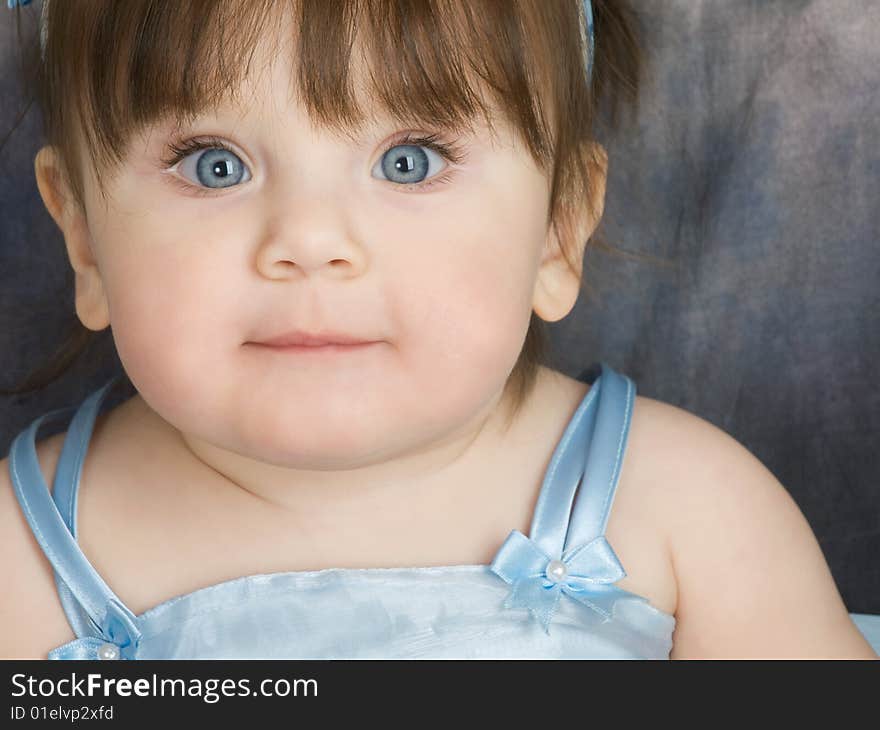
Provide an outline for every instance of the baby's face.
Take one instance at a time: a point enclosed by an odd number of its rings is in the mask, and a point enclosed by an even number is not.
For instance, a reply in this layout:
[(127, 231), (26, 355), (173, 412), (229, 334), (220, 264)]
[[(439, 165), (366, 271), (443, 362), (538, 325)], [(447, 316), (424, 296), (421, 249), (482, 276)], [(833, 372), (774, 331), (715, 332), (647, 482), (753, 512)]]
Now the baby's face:
[[(510, 130), (498, 121), (494, 140), (485, 129), (449, 141), (461, 148), (464, 158), (456, 165), (424, 146), (396, 146), (403, 133), (430, 134), (432, 129), (400, 129), (389, 123), (365, 130), (356, 144), (311, 127), (302, 108), (288, 98), (289, 69), (281, 59), (252, 88), (252, 102), (243, 112), (228, 108), (185, 129), (180, 139), (217, 137), (233, 150), (205, 149), (191, 153), (171, 172), (165, 170), (171, 130), (157, 125), (133, 145), (126, 165), (109, 186), (110, 204), (105, 209), (92, 180), (87, 180), (88, 228), (117, 349), (127, 373), (145, 401), (175, 427), (221, 447), (280, 465), (320, 468), (341, 459), (381, 458), (397, 450), (447, 434), (497, 403), (522, 346), (532, 310), (540, 265), (548, 239), (549, 183)], [(376, 344), (346, 351), (303, 354), (277, 351), (253, 343), (292, 330), (341, 332)], [(446, 177), (446, 181), (421, 190), (415, 186)]]

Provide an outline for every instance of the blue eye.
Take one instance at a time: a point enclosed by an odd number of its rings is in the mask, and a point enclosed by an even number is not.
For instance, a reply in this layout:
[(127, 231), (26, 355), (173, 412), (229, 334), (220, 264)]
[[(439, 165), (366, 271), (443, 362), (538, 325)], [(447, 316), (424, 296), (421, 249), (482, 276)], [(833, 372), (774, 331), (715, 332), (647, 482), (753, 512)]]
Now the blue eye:
[(228, 149), (210, 148), (198, 155), (192, 155), (183, 159), (180, 167), (181, 171), (189, 167), (190, 160), (194, 162), (195, 181), (207, 188), (227, 188), (251, 179), (245, 166), (237, 154)]
[(172, 153), (170, 158), (162, 161), (171, 168), (176, 165), (182, 177), (198, 190), (221, 190), (250, 180), (250, 173), (240, 157), (217, 138), (205, 140), (189, 140), (180, 144), (170, 144), (168, 150)]
[(389, 181), (403, 185), (409, 185), (421, 183), (426, 179), (431, 168), (431, 156), (442, 163), (442, 157), (426, 146), (411, 144), (397, 144), (389, 149), (384, 153), (377, 166)]

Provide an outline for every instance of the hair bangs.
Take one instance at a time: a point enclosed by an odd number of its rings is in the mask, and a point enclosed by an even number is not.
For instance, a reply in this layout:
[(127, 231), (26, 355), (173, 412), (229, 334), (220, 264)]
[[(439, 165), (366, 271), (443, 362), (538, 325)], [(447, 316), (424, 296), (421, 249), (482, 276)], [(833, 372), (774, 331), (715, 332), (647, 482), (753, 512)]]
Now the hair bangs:
[(384, 117), (404, 126), (459, 132), (472, 131), (481, 121), (493, 135), (497, 121), (509, 124), (543, 170), (552, 166), (552, 129), (541, 98), (554, 76), (540, 71), (551, 53), (568, 56), (550, 48), (540, 4), (516, 3), (519, 13), (500, 0), (427, 0), (418, 4), (401, 0), (222, 0), (126, 0), (125, 4), (105, 0), (87, 0), (81, 3), (51, 3), (49, 27), (77, 27), (80, 34), (57, 34), (50, 50), (64, 59), (76, 58), (90, 73), (56, 80), (66, 85), (77, 101), (63, 107), (77, 109), (82, 146), (103, 194), (105, 190), (105, 174), (124, 162), (132, 138), (146, 127), (164, 120), (183, 127), (207, 112), (229, 105), (246, 110), (248, 83), (267, 69), (256, 61), (258, 48), (270, 64), (287, 52), (292, 70), (290, 92), (315, 126), (349, 138)]

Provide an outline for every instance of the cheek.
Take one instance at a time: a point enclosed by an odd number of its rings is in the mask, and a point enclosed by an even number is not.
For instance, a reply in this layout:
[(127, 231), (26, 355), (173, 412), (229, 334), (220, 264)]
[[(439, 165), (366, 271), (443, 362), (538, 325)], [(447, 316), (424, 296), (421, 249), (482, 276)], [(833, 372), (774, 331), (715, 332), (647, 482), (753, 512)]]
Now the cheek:
[(397, 299), (395, 303), (396, 323), (403, 336), (404, 354), (408, 343), (413, 357), (421, 360), (413, 365), (435, 374), (444, 369), (443, 378), (490, 378), (497, 386), (509, 375), (519, 355), (529, 323), (538, 258), (544, 234), (540, 204), (513, 206), (503, 194), (495, 197), (485, 195), (478, 201), (456, 208), (455, 214), (434, 221), (405, 255), (394, 257), (394, 270), (389, 273)]
[(109, 279), (108, 295), (113, 336), (122, 364), (134, 383), (144, 392), (160, 392), (170, 398), (195, 391), (209, 363), (219, 366), (224, 360), (222, 354), (241, 344), (233, 338), (240, 332), (229, 325), (236, 320), (230, 318), (235, 306), (217, 268), (169, 254), (168, 250), (151, 250), (143, 246), (131, 246), (136, 255), (114, 257)]

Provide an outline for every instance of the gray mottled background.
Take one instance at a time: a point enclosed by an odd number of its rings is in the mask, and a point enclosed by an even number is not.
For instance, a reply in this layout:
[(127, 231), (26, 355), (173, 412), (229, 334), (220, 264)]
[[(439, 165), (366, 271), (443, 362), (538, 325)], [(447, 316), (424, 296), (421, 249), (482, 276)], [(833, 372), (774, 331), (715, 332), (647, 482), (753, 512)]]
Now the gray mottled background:
[[(557, 368), (575, 377), (599, 359), (634, 378), (642, 394), (684, 407), (722, 428), (750, 449), (784, 484), (811, 523), (850, 612), (880, 613), (880, 397), (876, 384), (880, 366), (880, 2), (865, 0), (659, 0), (635, 3), (642, 14), (643, 40), (651, 66), (639, 116), (620, 135), (599, 134), (611, 157), (604, 229), (611, 244), (642, 257), (638, 260), (588, 253), (585, 267), (590, 287), (570, 317), (551, 326)], [(59, 233), (40, 202), (32, 170), (41, 125), (33, 109), (0, 157), (0, 376), (7, 386), (54, 350), (73, 310), (72, 282)], [(36, 416), (55, 408), (77, 404), (119, 367), (110, 339), (56, 384), (29, 398), (0, 399), (0, 455), (6, 455), (12, 438)], [(0, 134), (11, 128), (22, 103), (12, 76), (14, 36), (7, 10), (0, 8)]]

